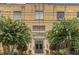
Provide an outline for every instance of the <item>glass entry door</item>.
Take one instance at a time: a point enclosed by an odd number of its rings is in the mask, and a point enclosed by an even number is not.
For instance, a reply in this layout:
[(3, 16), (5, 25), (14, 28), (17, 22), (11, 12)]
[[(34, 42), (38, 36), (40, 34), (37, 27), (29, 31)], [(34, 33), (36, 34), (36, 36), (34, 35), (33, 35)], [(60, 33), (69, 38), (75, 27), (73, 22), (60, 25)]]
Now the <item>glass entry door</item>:
[(43, 53), (43, 40), (35, 40), (35, 53)]

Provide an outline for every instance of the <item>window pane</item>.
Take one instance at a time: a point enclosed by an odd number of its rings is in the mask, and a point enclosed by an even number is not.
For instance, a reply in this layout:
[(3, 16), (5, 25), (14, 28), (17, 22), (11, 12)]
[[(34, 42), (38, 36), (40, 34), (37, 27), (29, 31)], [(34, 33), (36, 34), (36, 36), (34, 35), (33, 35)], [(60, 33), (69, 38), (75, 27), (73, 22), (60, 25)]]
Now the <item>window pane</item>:
[(63, 19), (64, 17), (64, 12), (57, 12), (57, 19)]
[(14, 15), (12, 16), (14, 16), (14, 20), (20, 20), (22, 15), (21, 16), (21, 12), (19, 11), (14, 11)]
[(43, 49), (43, 45), (41, 43), (40, 45), (40, 49)]
[(38, 44), (36, 44), (36, 49), (38, 49)]
[(33, 26), (33, 30), (36, 31), (44, 31), (45, 30), (45, 26), (37, 26), (39, 25), (35, 26), (37, 25)]
[(36, 19), (40, 19), (38, 20), (43, 19), (43, 12), (36, 12)]

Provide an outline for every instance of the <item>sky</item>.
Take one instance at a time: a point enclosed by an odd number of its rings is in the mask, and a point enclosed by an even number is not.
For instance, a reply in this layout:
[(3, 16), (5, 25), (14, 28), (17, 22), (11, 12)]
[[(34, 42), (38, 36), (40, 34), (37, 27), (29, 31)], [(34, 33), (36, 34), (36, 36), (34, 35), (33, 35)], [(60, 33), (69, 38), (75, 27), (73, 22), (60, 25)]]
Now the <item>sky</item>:
[(79, 0), (0, 0), (0, 3), (79, 3)]

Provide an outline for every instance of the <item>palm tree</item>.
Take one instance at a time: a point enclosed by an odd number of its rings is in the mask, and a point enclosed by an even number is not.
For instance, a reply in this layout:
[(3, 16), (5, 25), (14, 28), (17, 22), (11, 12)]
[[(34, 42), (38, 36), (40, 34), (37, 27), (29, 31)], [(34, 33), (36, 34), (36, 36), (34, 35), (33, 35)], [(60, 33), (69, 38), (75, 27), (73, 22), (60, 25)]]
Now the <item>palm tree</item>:
[[(12, 54), (15, 48), (15, 45), (17, 48), (17, 46), (22, 44), (26, 46), (30, 41), (31, 37), (30, 36), (30, 29), (23, 23), (19, 21), (15, 21), (9, 18), (1, 17), (0, 20), (0, 43), (1, 41), (4, 48), (4, 53), (8, 52)], [(12, 49), (10, 49), (10, 47), (11, 45)], [(5, 47), (6, 47), (6, 48), (5, 49)], [(21, 49), (21, 48), (20, 47), (20, 49)]]
[[(55, 23), (55, 24), (52, 29), (52, 31), (51, 29), (48, 33), (48, 39), (52, 50), (55, 46), (55, 48), (59, 48), (57, 47), (62, 48), (60, 47), (64, 48), (68, 48), (67, 49), (66, 53), (68, 51), (67, 55), (68, 54), (69, 54), (71, 49), (76, 47), (77, 49), (79, 47), (79, 43), (77, 43), (79, 40), (79, 26), (78, 28), (79, 24), (79, 22), (76, 18), (75, 20), (65, 20)], [(53, 46), (54, 46), (54, 47), (53, 48)]]

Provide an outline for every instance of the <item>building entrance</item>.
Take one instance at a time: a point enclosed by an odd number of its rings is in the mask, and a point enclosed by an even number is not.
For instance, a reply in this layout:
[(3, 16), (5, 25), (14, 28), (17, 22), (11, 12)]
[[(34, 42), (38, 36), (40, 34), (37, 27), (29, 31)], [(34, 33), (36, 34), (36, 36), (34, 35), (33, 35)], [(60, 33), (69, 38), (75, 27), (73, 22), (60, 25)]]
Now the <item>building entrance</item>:
[(35, 53), (43, 53), (43, 40), (35, 40)]

